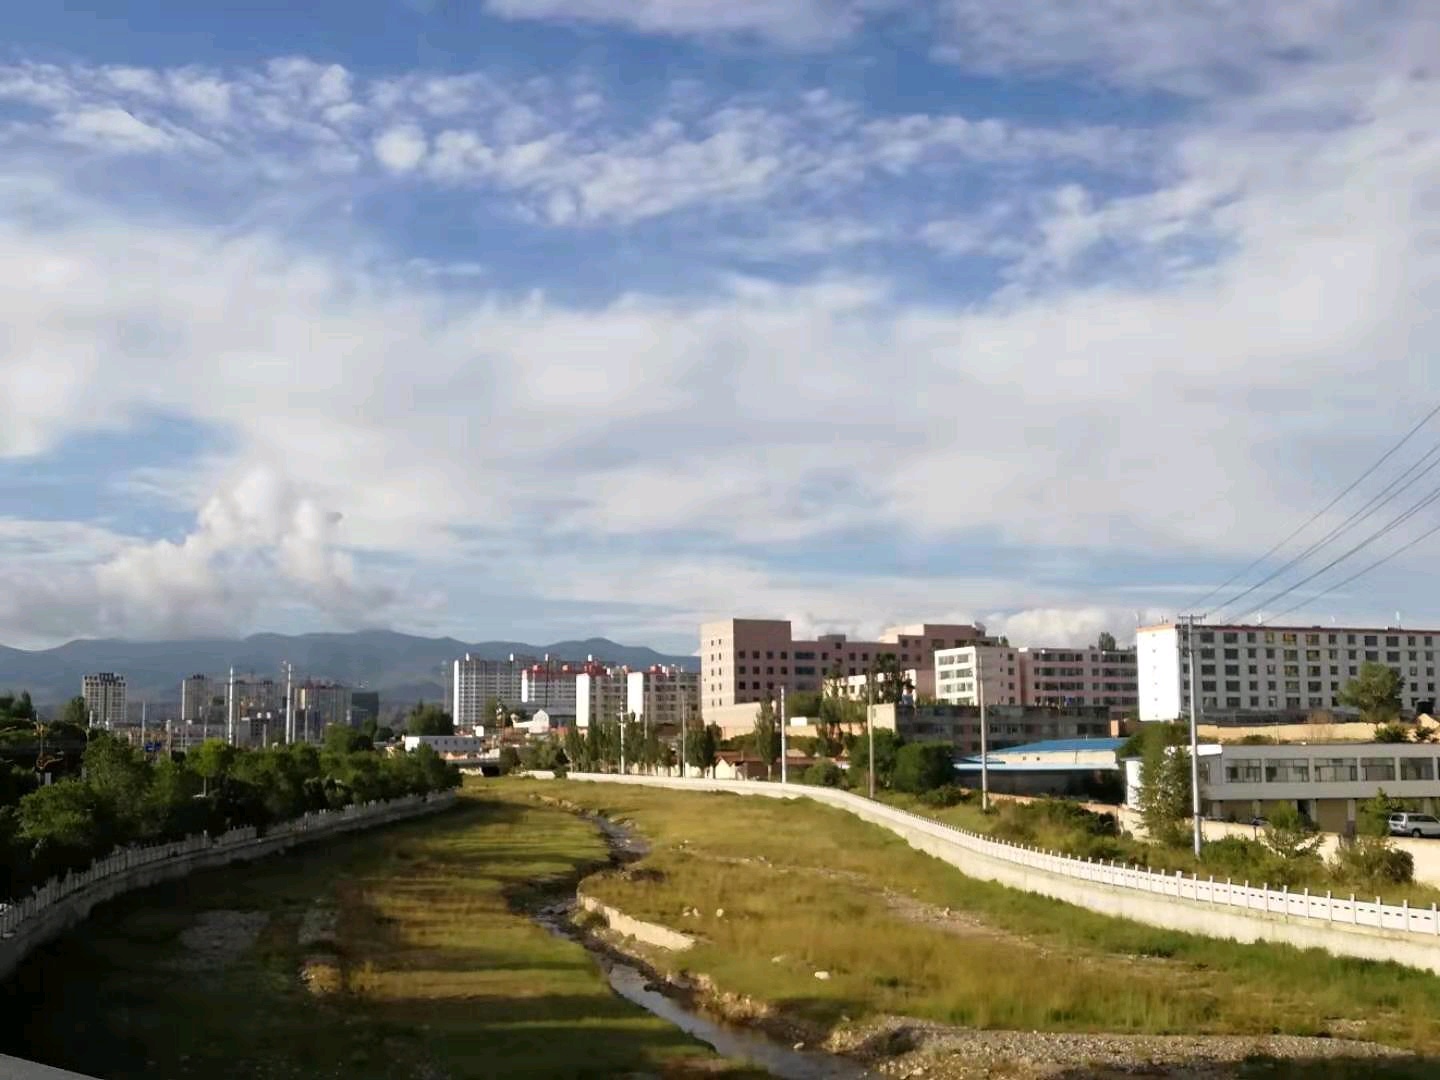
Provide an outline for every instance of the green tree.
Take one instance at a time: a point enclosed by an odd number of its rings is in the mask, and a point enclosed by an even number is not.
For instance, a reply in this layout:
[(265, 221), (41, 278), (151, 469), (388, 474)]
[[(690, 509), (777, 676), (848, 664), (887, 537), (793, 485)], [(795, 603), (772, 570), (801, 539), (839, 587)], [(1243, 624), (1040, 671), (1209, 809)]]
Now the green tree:
[(332, 724), (325, 728), (323, 747), (325, 751), (333, 753), (348, 753), (369, 751), (373, 750), (373, 744), (370, 738), (361, 732), (344, 725)]
[(780, 734), (777, 720), (773, 706), (768, 700), (760, 703), (755, 717), (753, 734), (756, 755), (765, 765), (768, 779), (772, 774), (774, 763), (778, 760), (780, 749)]
[(62, 723), (70, 724), (82, 729), (90, 727), (90, 716), (84, 698), (79, 695), (68, 700), (61, 710), (58, 719)]
[(125, 840), (141, 838), (144, 834), (144, 814), (152, 772), (142, 753), (125, 743), (101, 732), (91, 739), (82, 756), (83, 779), (95, 796), (107, 806), (109, 818), (116, 822)]
[(377, 744), (391, 742), (395, 737), (395, 732), (389, 726), (380, 725), (375, 728), (372, 736), (373, 742)]
[(1392, 815), (1406, 811), (1408, 805), (1402, 800), (1388, 796), (1382, 788), (1373, 797), (1360, 803), (1357, 809), (1357, 831), (1360, 835), (1378, 838), (1386, 838), (1390, 836), (1389, 819)]
[(418, 703), (406, 718), (406, 730), (408, 734), (437, 736), (452, 735), (456, 732), (452, 716), (437, 705), (428, 705), (422, 701)]
[(803, 772), (800, 779), (802, 783), (813, 786), (838, 787), (842, 785), (845, 773), (835, 762), (827, 760), (821, 760), (812, 765)]
[(501, 749), (499, 756), (499, 768), (502, 775), (508, 775), (518, 770), (521, 765), (521, 756), (518, 750), (512, 746), (506, 746)]
[(1324, 841), (1315, 826), (1290, 803), (1282, 803), (1270, 813), (1263, 834), (1264, 843), (1272, 852), (1286, 860), (1314, 857)]
[[(874, 732), (875, 758), (875, 773), (877, 790), (891, 787), (900, 748), (904, 742), (893, 730), (877, 728)], [(850, 762), (849, 777), (853, 785), (864, 786), (868, 783), (870, 752), (868, 735), (862, 733), (853, 737), (850, 749)]]
[(68, 868), (78, 868), (120, 842), (120, 835), (108, 804), (86, 783), (77, 779), (66, 779), (37, 789), (21, 799), (18, 808), (20, 836), (34, 845), (34, 857), (44, 876)]
[(949, 743), (906, 743), (897, 750), (892, 780), (894, 790), (908, 793), (917, 794), (955, 783), (954, 748)]
[(1141, 819), (1150, 838), (1157, 843), (1173, 845), (1183, 843), (1185, 823), (1191, 810), (1190, 753), (1184, 746), (1168, 745), (1164, 738), (1151, 738), (1146, 741), (1141, 759), (1139, 797)]
[(1101, 651), (1115, 651), (1117, 648), (1116, 638), (1108, 632), (1102, 632), (1099, 634), (1097, 646)]
[(702, 776), (713, 771), (718, 761), (718, 752), (721, 733), (717, 725), (712, 724), (688, 733), (686, 743), (686, 763), (688, 767), (698, 771)]
[(1339, 704), (1358, 710), (1362, 721), (1379, 725), (1395, 723), (1401, 718), (1403, 681), (1398, 671), (1376, 662), (1365, 662), (1360, 668), (1358, 674), (1345, 685), (1335, 697)]
[(233, 765), (238, 751), (222, 739), (208, 739), (188, 755), (187, 760), (195, 773), (201, 777), (206, 792), (225, 777)]

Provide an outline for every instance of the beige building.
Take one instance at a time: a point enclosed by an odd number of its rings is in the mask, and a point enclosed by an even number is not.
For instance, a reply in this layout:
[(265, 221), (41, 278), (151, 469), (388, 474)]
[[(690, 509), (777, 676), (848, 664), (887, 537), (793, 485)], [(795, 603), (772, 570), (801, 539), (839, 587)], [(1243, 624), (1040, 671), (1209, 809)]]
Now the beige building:
[[(738, 707), (776, 698), (782, 685), (788, 693), (821, 691), (827, 678), (841, 681), (868, 673), (883, 655), (894, 655), (900, 670), (913, 669), (920, 673), (934, 673), (934, 652), (983, 640), (984, 628), (968, 624), (916, 624), (889, 628), (875, 641), (848, 640), (844, 634), (822, 635), (815, 639), (794, 639), (789, 620), (729, 619), (702, 624), (700, 629), (701, 711), (707, 722), (729, 719)], [(918, 685), (917, 692), (932, 692)]]
[(626, 711), (648, 724), (678, 727), (686, 717), (693, 721), (699, 719), (699, 674), (667, 666), (654, 666), (645, 670), (629, 672), (627, 676)]
[(108, 672), (83, 675), (81, 690), (88, 716), (92, 725), (106, 728), (123, 726), (127, 719), (127, 700), (126, 681), (123, 675)]
[(621, 666), (612, 667), (596, 663), (585, 664), (575, 678), (575, 704), (576, 726), (583, 729), (602, 719), (612, 719), (629, 710), (629, 668)]
[(1103, 707), (1134, 711), (1139, 700), (1135, 650), (1102, 650), (1096, 647), (1076, 648), (1013, 648), (996, 645), (980, 645), (940, 651), (935, 656), (936, 697), (943, 702), (971, 705), (979, 704), (977, 673), (984, 683), (986, 704)]

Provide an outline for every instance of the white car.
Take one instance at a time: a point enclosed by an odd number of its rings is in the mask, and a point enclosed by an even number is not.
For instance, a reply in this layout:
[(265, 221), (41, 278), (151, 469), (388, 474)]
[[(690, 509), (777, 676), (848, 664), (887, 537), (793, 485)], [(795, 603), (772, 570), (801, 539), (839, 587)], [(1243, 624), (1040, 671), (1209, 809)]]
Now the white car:
[(1389, 830), (1392, 835), (1417, 837), (1440, 837), (1440, 820), (1433, 815), (1414, 813), (1400, 813), (1389, 816)]

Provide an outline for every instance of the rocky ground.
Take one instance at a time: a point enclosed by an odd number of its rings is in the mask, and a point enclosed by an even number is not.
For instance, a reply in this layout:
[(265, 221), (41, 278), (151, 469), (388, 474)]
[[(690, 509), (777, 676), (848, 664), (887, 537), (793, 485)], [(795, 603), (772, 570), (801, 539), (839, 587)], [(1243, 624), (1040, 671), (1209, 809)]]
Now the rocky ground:
[(218, 971), (223, 969), (255, 944), (270, 919), (267, 913), (261, 912), (248, 912), (225, 910), (214, 910), (201, 913), (193, 925), (182, 931), (179, 938), (182, 948), (175, 962), (177, 966), (189, 971)]

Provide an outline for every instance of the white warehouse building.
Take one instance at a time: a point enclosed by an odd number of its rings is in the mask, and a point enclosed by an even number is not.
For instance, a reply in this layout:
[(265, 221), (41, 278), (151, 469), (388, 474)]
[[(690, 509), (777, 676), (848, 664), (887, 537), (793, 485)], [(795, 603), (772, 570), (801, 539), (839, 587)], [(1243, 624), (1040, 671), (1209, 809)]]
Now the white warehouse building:
[[(1340, 708), (1337, 695), (1367, 661), (1391, 666), (1404, 679), (1403, 702), (1412, 713), (1431, 712), (1436, 695), (1436, 660), (1440, 645), (1440, 631), (1385, 628), (1201, 624), (1194, 626), (1198, 682), (1195, 688), (1200, 719), (1241, 718), (1247, 713), (1296, 714)], [(1141, 721), (1170, 721), (1189, 718), (1188, 627), (1182, 623), (1143, 627), (1137, 633), (1139, 712)]]

